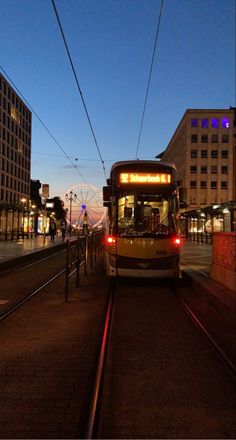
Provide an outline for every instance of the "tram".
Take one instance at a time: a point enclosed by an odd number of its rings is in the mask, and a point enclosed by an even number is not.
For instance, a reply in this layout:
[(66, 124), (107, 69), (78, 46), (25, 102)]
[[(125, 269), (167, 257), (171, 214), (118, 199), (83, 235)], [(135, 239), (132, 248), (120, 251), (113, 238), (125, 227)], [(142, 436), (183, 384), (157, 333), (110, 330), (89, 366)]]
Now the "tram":
[(106, 261), (106, 271), (108, 276), (115, 277), (121, 276), (136, 277), (163, 277), (178, 278), (180, 271), (180, 255), (179, 216), (179, 200), (175, 166), (159, 161), (149, 161), (137, 160), (135, 161), (124, 161), (113, 163), (111, 170), (110, 177), (107, 181), (107, 186), (103, 187), (103, 203), (108, 209), (108, 217), (104, 242)]

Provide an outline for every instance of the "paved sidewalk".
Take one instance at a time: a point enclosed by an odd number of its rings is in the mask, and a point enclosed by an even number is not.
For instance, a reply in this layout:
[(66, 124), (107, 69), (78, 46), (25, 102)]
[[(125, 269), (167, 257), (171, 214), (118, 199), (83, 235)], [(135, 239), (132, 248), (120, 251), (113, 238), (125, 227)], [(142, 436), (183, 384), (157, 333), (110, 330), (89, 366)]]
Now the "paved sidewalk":
[(91, 366), (93, 361), (105, 305), (108, 287), (108, 282), (102, 263), (91, 271), (87, 277), (82, 275), (79, 289), (74, 288), (74, 279), (71, 283), (68, 304), (64, 300), (64, 285), (61, 280), (48, 287), (45, 293), (35, 297), (22, 308), (1, 323), (1, 347), (0, 384), (1, 394), (0, 417), (0, 439), (53, 439), (78, 439), (78, 425)]
[(39, 235), (35, 238), (26, 238), (17, 240), (9, 241), (11, 240), (5, 241), (0, 241), (0, 262), (6, 261), (12, 259), (35, 252), (39, 250), (46, 249), (46, 248), (54, 246), (63, 242), (61, 236), (55, 237), (55, 241), (53, 243), (49, 236), (44, 237), (43, 235)]

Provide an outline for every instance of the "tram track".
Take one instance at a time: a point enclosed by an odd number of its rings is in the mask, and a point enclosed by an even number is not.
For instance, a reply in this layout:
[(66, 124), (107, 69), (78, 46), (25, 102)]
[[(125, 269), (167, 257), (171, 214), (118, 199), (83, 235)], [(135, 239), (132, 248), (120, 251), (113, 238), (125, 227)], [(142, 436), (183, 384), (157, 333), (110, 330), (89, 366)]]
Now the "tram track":
[[(100, 438), (101, 420), (100, 421), (103, 405), (104, 384), (107, 380), (106, 376), (107, 366), (107, 360), (110, 355), (110, 346), (112, 338), (112, 329), (113, 325), (111, 323), (114, 313), (113, 309), (114, 305), (114, 300), (116, 285), (119, 281), (113, 281), (110, 286), (109, 299), (107, 305), (106, 317), (104, 321), (104, 325), (100, 345), (99, 355), (97, 358), (97, 365), (94, 371), (92, 382), (92, 392), (87, 403), (87, 418), (85, 423), (84, 419), (80, 425), (86, 426), (86, 430), (79, 434), (79, 438)], [(170, 289), (173, 295), (177, 300), (178, 304), (188, 317), (189, 319), (207, 339), (208, 343), (212, 350), (216, 351), (221, 360), (230, 372), (230, 376), (235, 380), (235, 375), (236, 369), (234, 363), (225, 352), (223, 348), (219, 344), (206, 328), (190, 305), (172, 288)]]
[[(0, 321), (2, 321), (8, 317), (36, 295), (42, 292), (47, 287), (65, 273), (65, 258), (64, 256), (65, 250), (61, 249), (53, 252), (45, 256), (45, 253), (37, 252), (37, 260), (35, 260), (30, 262), (24, 261), (24, 265), (17, 265), (15, 268), (11, 267), (5, 272), (1, 273), (1, 285), (4, 286), (4, 294), (2, 291), (1, 296), (2, 304), (0, 312)], [(73, 275), (74, 271), (70, 273)]]
[(54, 275), (41, 285), (31, 292), (27, 293), (20, 298), (8, 307), (7, 307), (2, 311), (0, 313), (0, 321), (2, 321), (21, 307), (33, 297), (41, 292), (60, 276), (65, 273), (65, 269), (62, 269), (60, 272)]
[[(27, 302), (31, 299), (38, 294), (39, 294), (51, 284), (58, 279), (58, 278), (66, 273), (66, 268), (63, 268), (58, 272), (54, 274), (48, 279), (40, 285), (33, 290), (23, 295), (18, 299), (8, 306), (3, 309), (0, 313), (0, 322), (2, 321), (21, 307)], [(30, 268), (36, 264), (36, 262), (35, 262), (23, 267), (26, 269)], [(69, 278), (73, 276), (76, 271), (76, 267), (75, 269), (72, 269), (69, 275)], [(37, 262), (43, 262), (49, 258), (50, 257), (46, 257)], [(84, 263), (85, 262), (81, 262), (79, 266), (80, 268)], [(73, 262), (71, 266), (75, 266), (75, 262)], [(22, 271), (22, 269), (18, 269), (18, 271)]]
[(177, 298), (181, 307), (189, 317), (194, 324), (206, 338), (211, 346), (218, 354), (220, 358), (224, 363), (232, 375), (235, 380), (236, 378), (236, 366), (232, 359), (228, 356), (225, 351), (216, 340), (210, 333), (210, 332), (199, 318), (197, 315), (196, 311), (187, 303), (185, 299), (181, 298), (178, 294)]

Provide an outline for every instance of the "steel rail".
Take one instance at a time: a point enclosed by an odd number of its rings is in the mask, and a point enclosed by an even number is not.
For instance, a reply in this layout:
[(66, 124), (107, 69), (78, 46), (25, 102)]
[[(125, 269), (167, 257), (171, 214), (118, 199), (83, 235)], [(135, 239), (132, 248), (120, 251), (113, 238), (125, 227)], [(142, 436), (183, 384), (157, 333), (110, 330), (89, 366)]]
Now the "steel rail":
[(236, 366), (229, 357), (215, 340), (203, 324), (196, 315), (195, 313), (186, 301), (177, 294), (177, 298), (179, 302), (179, 303), (185, 312), (191, 319), (197, 327), (207, 339), (214, 348), (217, 353), (224, 362), (225, 364), (233, 375), (234, 379), (236, 378)]
[[(35, 265), (45, 261), (46, 260), (52, 257), (54, 257), (60, 254), (61, 253), (65, 252), (66, 249), (62, 249), (54, 252), (42, 257), (41, 259), (40, 254), (40, 253), (45, 251), (45, 249), (40, 249), (40, 250), (27, 254), (24, 255), (24, 257), (28, 257), (30, 258), (33, 254), (33, 256), (37, 256), (40, 258), (28, 263), (27, 264), (27, 259), (25, 262), (25, 266), (23, 260), (21, 264), (16, 266), (7, 267), (4, 269), (0, 270), (0, 277), (2, 277), (9, 274), (14, 272), (15, 273), (23, 272), (24, 270), (34, 266)], [(19, 260), (19, 264), (22, 257), (23, 256), (19, 256), (15, 258), (17, 259), (15, 260)], [(3, 263), (7, 262), (7, 260), (6, 259)], [(10, 263), (11, 259), (9, 259)], [(1, 263), (0, 261), (0, 265), (1, 267)], [(49, 249), (51, 248), (46, 248)]]
[[(4, 320), (6, 318), (15, 311), (22, 306), (34, 296), (39, 293), (50, 284), (60, 276), (64, 273), (65, 273), (66, 269), (65, 268), (61, 270), (61, 271), (54, 275), (48, 280), (40, 286), (30, 293), (29, 293), (25, 295), (21, 298), (16, 301), (6, 309), (1, 312), (0, 313), (0, 321)], [(77, 269), (75, 269), (69, 274), (69, 278), (70, 277), (75, 273)], [(84, 261), (82, 261), (79, 266), (80, 268), (84, 263)]]
[(37, 288), (30, 293), (28, 293), (21, 298), (16, 301), (6, 309), (1, 312), (0, 315), (0, 321), (4, 320), (6, 318), (11, 314), (14, 312), (23, 305), (34, 296), (39, 293), (50, 284), (57, 278), (66, 271), (63, 268), (61, 271), (56, 274)]
[(102, 384), (104, 375), (106, 358), (110, 337), (110, 332), (113, 312), (114, 296), (115, 286), (115, 282), (113, 279), (110, 283), (108, 294), (108, 299), (106, 308), (103, 328), (100, 340), (100, 346), (98, 355), (96, 360), (96, 364), (94, 370), (95, 372), (92, 376), (92, 384), (89, 384), (91, 391), (89, 396), (87, 396), (88, 401), (84, 404), (89, 406), (86, 411), (87, 414), (85, 422), (85, 426), (83, 434), (83, 438), (88, 439), (96, 438), (96, 429), (99, 417), (99, 405), (101, 401), (102, 388)]

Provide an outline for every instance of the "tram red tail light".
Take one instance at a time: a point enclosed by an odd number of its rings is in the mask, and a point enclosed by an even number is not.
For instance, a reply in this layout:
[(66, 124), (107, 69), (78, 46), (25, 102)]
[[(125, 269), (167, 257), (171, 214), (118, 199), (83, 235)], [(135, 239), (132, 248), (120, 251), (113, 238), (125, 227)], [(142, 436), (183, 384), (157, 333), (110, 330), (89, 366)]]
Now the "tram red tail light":
[(105, 237), (105, 244), (108, 245), (114, 245), (116, 242), (116, 240), (114, 236), (110, 235), (109, 235)]
[(173, 244), (177, 247), (181, 245), (181, 241), (179, 237), (175, 237), (173, 241)]

